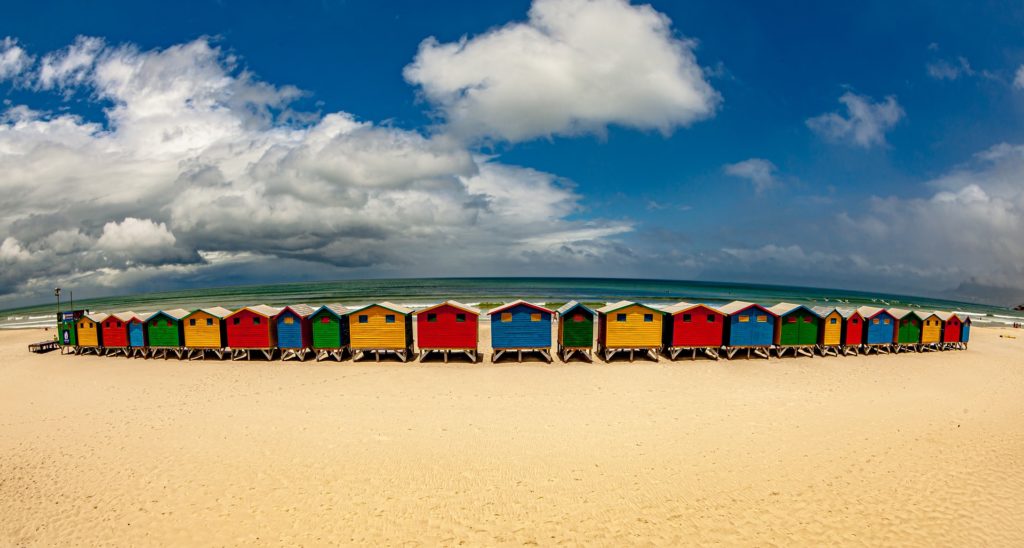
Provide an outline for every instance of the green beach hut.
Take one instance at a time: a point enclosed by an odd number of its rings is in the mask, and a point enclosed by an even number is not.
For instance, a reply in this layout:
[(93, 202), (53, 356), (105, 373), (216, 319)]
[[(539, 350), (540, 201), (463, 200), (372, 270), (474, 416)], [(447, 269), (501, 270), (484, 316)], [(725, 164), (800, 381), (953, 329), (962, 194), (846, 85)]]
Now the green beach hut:
[(819, 325), (822, 317), (813, 310), (805, 306), (788, 303), (780, 303), (768, 309), (780, 317), (775, 334), (775, 343), (777, 347), (777, 355), (780, 357), (791, 348), (795, 355), (803, 354), (812, 358), (819, 339)]
[(594, 320), (597, 314), (594, 310), (576, 301), (570, 301), (557, 310), (558, 324), (558, 351), (563, 361), (567, 361), (573, 354), (577, 353), (588, 361), (592, 361), (592, 351), (594, 339)]
[(62, 354), (64, 351), (64, 347), (73, 348), (77, 345), (77, 341), (75, 325), (75, 320), (63, 320), (58, 323), (58, 342), (62, 349)]
[(160, 357), (167, 359), (170, 353), (175, 354), (178, 359), (182, 358), (184, 347), (184, 327), (182, 319), (190, 313), (186, 310), (182, 309), (160, 310), (145, 319), (145, 326), (147, 338), (149, 342), (151, 357)]
[(311, 324), (312, 338), (312, 347), (318, 361), (330, 358), (341, 361), (350, 344), (348, 311), (342, 304), (328, 304), (317, 309), (309, 316)]
[(914, 350), (917, 351), (921, 342), (922, 329), (923, 319), (921, 315), (913, 311), (902, 309), (888, 309), (889, 313), (895, 318), (896, 332), (894, 337), (896, 345), (895, 352)]

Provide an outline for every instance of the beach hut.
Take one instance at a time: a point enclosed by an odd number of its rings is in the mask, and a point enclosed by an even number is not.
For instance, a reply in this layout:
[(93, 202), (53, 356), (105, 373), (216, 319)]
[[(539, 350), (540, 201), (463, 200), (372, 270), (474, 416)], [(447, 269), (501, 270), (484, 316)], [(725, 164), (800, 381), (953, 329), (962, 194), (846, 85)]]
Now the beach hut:
[(259, 352), (268, 360), (272, 359), (277, 346), (275, 319), (280, 309), (261, 304), (242, 308), (235, 311), (225, 318), (227, 341), (227, 346), (230, 350), (232, 360), (250, 359), (253, 351)]
[(312, 347), (312, 330), (310, 317), (314, 311), (310, 306), (303, 304), (285, 306), (276, 316), (277, 345), (281, 352), (281, 360), (296, 359), (302, 362)]
[(587, 361), (592, 361), (592, 352), (594, 341), (594, 326), (597, 313), (589, 307), (576, 301), (570, 301), (557, 310), (558, 326), (557, 351), (563, 361), (568, 361), (572, 355), (577, 354)]
[[(141, 325), (141, 321), (134, 312), (121, 312), (109, 316), (101, 322), (102, 345), (105, 350), (106, 355), (114, 355), (123, 353), (127, 358), (133, 345), (130, 337), (131, 325), (134, 322)], [(138, 347), (144, 347), (144, 340), (138, 340)], [(137, 332), (142, 328), (138, 327)]]
[(725, 333), (727, 316), (721, 311), (708, 305), (681, 302), (663, 309), (666, 315), (663, 330), (663, 343), (670, 358), (674, 360), (684, 351), (690, 351), (691, 359), (695, 359), (699, 351), (713, 359), (719, 359), (719, 350), (725, 343)]
[(147, 357), (149, 349), (146, 338), (144, 321), (142, 317), (133, 313), (125, 313), (123, 318), (128, 328), (128, 352), (131, 357)]
[(774, 339), (774, 332), (778, 317), (774, 312), (760, 305), (742, 301), (732, 301), (718, 309), (728, 317), (725, 339), (727, 357), (731, 359), (739, 352), (745, 349), (748, 359), (752, 354), (765, 358), (769, 358)]
[(955, 349), (960, 347), (962, 327), (962, 321), (956, 313), (948, 312), (936, 312), (942, 321), (941, 349), (945, 350), (951, 348)]
[(921, 312), (922, 321), (921, 336), (921, 344), (920, 348), (923, 350), (938, 350), (942, 340), (942, 329), (943, 321), (937, 313), (933, 312)]
[(972, 321), (971, 317), (966, 314), (961, 323), (961, 334), (960, 349), (966, 349), (970, 338), (970, 333)]
[(663, 348), (663, 322), (665, 313), (659, 309), (631, 301), (619, 301), (598, 309), (598, 351), (605, 361), (609, 361), (616, 353), (629, 352), (629, 361), (633, 361), (635, 352), (640, 352), (658, 361), (660, 352)]
[(865, 319), (857, 309), (851, 308), (837, 308), (836, 310), (842, 316), (843, 320), (841, 351), (844, 355), (858, 355), (864, 340), (864, 329)]
[(416, 341), (421, 359), (431, 352), (441, 353), (446, 364), (451, 352), (463, 353), (475, 364), (478, 359), (478, 331), (480, 310), (453, 300), (449, 300), (442, 303), (422, 309), (414, 313), (416, 326)]
[(181, 309), (160, 310), (145, 319), (146, 336), (148, 340), (151, 357), (167, 359), (171, 352), (180, 360), (184, 350), (184, 328), (182, 320), (188, 315), (188, 311)]
[(922, 320), (921, 316), (917, 313), (906, 309), (898, 309), (894, 308), (889, 310), (895, 320), (894, 347), (895, 352), (911, 350), (918, 350), (921, 342)]
[(822, 356), (832, 355), (837, 357), (843, 349), (843, 343), (844, 317), (838, 308), (834, 307), (821, 306), (811, 307), (814, 312), (820, 319), (819, 323), (820, 327), (817, 341), (818, 349)]
[(780, 303), (768, 309), (779, 317), (775, 331), (774, 340), (778, 357), (782, 357), (787, 352), (792, 349), (794, 356), (801, 354), (812, 358), (819, 342), (820, 322), (822, 318), (811, 308), (790, 303)]
[(382, 354), (394, 353), (404, 362), (411, 356), (413, 349), (412, 314), (411, 310), (389, 302), (383, 302), (366, 306), (349, 313), (349, 324), (352, 352), (358, 352), (358, 358), (372, 353), (378, 362)]
[(517, 300), (489, 311), (493, 354), (491, 360), (495, 362), (506, 353), (515, 352), (518, 361), (522, 361), (522, 352), (538, 352), (548, 363), (552, 362), (550, 351), (552, 344), (551, 321), (555, 312), (544, 307), (521, 300)]
[(60, 320), (58, 323), (58, 342), (61, 347), (61, 352), (64, 353), (66, 349), (72, 351), (77, 346), (76, 321), (72, 319), (73, 320)]
[(224, 320), (232, 312), (222, 307), (212, 307), (193, 311), (183, 318), (183, 324), (184, 340), (188, 359), (204, 359), (207, 353), (213, 353), (219, 360), (224, 357), (226, 342), (226, 328)]
[(103, 313), (92, 313), (82, 316), (76, 323), (77, 345), (75, 353), (80, 355), (85, 353), (92, 352), (98, 355), (101, 353), (102, 345), (102, 334), (100, 325), (108, 316)]
[(347, 309), (340, 304), (328, 304), (316, 309), (310, 316), (310, 320), (312, 335), (312, 347), (316, 355), (317, 362), (331, 357), (341, 362), (350, 344), (349, 327), (349, 318), (347, 314)]
[(856, 309), (863, 319), (863, 348), (866, 355), (872, 352), (879, 353), (888, 353), (893, 347), (895, 339), (896, 318), (888, 311), (881, 308), (863, 306)]

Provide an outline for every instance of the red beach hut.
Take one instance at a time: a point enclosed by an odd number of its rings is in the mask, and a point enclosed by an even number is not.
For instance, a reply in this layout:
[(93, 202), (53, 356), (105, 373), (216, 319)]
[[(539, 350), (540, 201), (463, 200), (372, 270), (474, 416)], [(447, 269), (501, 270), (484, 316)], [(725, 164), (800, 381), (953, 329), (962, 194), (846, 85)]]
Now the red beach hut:
[(449, 300), (442, 303), (415, 312), (416, 324), (416, 336), (421, 358), (431, 351), (437, 351), (442, 353), (447, 363), (450, 351), (463, 352), (475, 363), (477, 361), (479, 310), (453, 300)]
[(102, 336), (103, 346), (106, 350), (107, 355), (123, 353), (128, 357), (128, 349), (130, 345), (129, 338), (129, 325), (133, 319), (138, 321), (138, 316), (132, 312), (124, 312), (111, 315), (104, 319), (100, 325)]
[(664, 325), (665, 345), (670, 358), (674, 359), (684, 350), (692, 350), (692, 358), (696, 357), (698, 350), (701, 350), (711, 358), (718, 359), (718, 349), (725, 344), (725, 321), (726, 317), (724, 313), (707, 305), (681, 302), (663, 309), (668, 316)]
[(248, 359), (250, 350), (260, 350), (268, 360), (272, 358), (276, 345), (276, 334), (274, 318), (281, 310), (265, 305), (257, 305), (250, 307), (245, 307), (234, 312), (225, 318), (227, 337), (227, 345), (231, 350), (233, 360)]

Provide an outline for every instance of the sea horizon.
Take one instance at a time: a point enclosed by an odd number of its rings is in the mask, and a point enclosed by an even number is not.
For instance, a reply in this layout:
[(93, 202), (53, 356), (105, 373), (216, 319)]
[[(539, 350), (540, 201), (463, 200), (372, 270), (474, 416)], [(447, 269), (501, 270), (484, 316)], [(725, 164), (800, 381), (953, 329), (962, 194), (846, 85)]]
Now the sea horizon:
[[(684, 301), (716, 305), (735, 300), (749, 301), (767, 305), (783, 302), (816, 306), (870, 306), (914, 308), (968, 313), (977, 321), (1009, 324), (1024, 320), (1024, 313), (1010, 308), (938, 298), (844, 289), (729, 282), (629, 278), (562, 277), (447, 277), (443, 278), (408, 278), (364, 279), (223, 286), (75, 299), (73, 308), (108, 313), (132, 310), (139, 314), (174, 308), (195, 309), (218, 305), (231, 309), (258, 304), (281, 306), (296, 304), (317, 305), (335, 303), (356, 307), (378, 301), (389, 301), (412, 308), (419, 308), (450, 299), (485, 308), (520, 298), (540, 303), (560, 304), (572, 300), (593, 304), (630, 300), (658, 306)], [(57, 304), (53, 302), (0, 310), (0, 328), (24, 328), (45, 327), (53, 321)], [(61, 310), (73, 310), (66, 287), (61, 300)]]

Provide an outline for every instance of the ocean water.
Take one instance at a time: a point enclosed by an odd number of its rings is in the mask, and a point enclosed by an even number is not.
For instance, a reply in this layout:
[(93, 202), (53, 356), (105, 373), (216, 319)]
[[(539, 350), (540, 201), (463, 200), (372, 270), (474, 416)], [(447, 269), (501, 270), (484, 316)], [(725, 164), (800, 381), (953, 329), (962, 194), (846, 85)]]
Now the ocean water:
[[(277, 306), (302, 303), (314, 306), (338, 302), (353, 307), (377, 301), (389, 301), (415, 308), (449, 299), (486, 308), (519, 298), (541, 303), (560, 304), (570, 300), (599, 305), (620, 300), (631, 300), (656, 305), (670, 304), (680, 301), (720, 304), (736, 299), (770, 305), (783, 301), (811, 305), (902, 307), (965, 312), (972, 314), (974, 321), (1005, 323), (1024, 320), (1024, 313), (998, 307), (927, 298), (844, 290), (769, 285), (661, 280), (587, 278), (432, 278), (428, 279), (401, 279), (355, 280), (207, 288), (89, 299), (87, 295), (78, 294), (74, 304), (75, 308), (108, 313), (130, 310), (141, 313), (173, 308), (192, 309), (217, 305), (232, 309), (247, 305), (262, 304)], [(30, 327), (52, 325), (56, 307), (55, 301), (37, 306), (0, 311), (0, 328)], [(69, 288), (65, 288), (61, 303), (63, 310), (70, 310), (67, 295)]]

